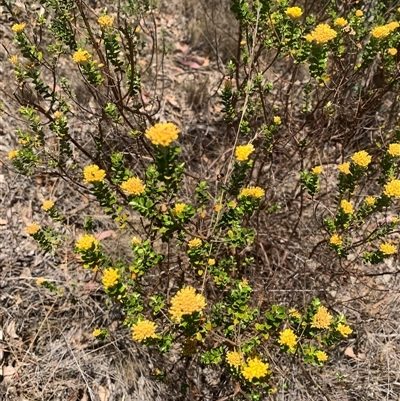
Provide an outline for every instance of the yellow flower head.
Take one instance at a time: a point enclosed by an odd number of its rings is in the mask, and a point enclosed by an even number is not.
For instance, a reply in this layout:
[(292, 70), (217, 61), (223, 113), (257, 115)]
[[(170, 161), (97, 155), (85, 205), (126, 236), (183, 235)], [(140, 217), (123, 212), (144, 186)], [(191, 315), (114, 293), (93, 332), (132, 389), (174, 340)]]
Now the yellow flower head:
[(122, 182), (121, 187), (121, 189), (129, 195), (135, 195), (137, 196), (142, 194), (145, 190), (145, 186), (142, 181), (142, 180), (137, 177), (131, 177), (126, 181)]
[(313, 170), (311, 170), (313, 174), (318, 175), (320, 175), (322, 172), (323, 171), (322, 166), (317, 166), (313, 168), (311, 169)]
[(302, 16), (303, 12), (301, 8), (296, 6), (295, 7), (291, 7), (287, 8), (286, 12), (285, 12), (287, 16), (288, 16), (293, 19), (296, 19)]
[(297, 319), (301, 319), (302, 316), (301, 313), (294, 308), (290, 308), (292, 309), (289, 309), (289, 315), (294, 318)]
[(100, 27), (105, 28), (110, 27), (112, 26), (114, 21), (114, 17), (108, 15), (104, 15), (100, 17), (99, 16), (98, 20), (97, 20), (100, 26)]
[(350, 327), (341, 323), (339, 323), (337, 327), (337, 331), (344, 337), (348, 337), (353, 331)]
[(351, 158), (354, 163), (362, 167), (367, 167), (370, 163), (372, 159), (372, 158), (366, 151), (362, 150), (353, 154), (353, 155)]
[(81, 250), (85, 251), (91, 249), (93, 245), (96, 249), (99, 243), (99, 242), (94, 236), (89, 234), (85, 234), (76, 242), (75, 246), (78, 250), (83, 251)]
[(336, 26), (340, 28), (341, 28), (345, 27), (348, 23), (348, 22), (345, 18), (339, 17), (340, 18), (336, 18), (334, 22), (334, 26)]
[(395, 21), (391, 22), (385, 25), (387, 26), (387, 27), (391, 32), (396, 29), (400, 26), (399, 22)]
[(369, 196), (365, 199), (365, 203), (369, 206), (373, 206), (376, 202), (376, 198), (373, 197), (373, 196)]
[(111, 268), (106, 268), (104, 272), (102, 280), (105, 289), (106, 289), (110, 288), (116, 285), (120, 276), (117, 269)]
[(396, 253), (397, 249), (393, 244), (389, 243), (382, 243), (379, 248), (381, 252), (385, 255), (391, 255), (395, 253)]
[(16, 55), (12, 56), (9, 58), (9, 60), (10, 62), (15, 65), (18, 63), (18, 56)]
[(93, 331), (92, 335), (95, 337), (96, 337), (100, 336), (102, 332), (101, 333), (101, 329), (98, 329), (98, 328), (94, 330)]
[(344, 174), (351, 174), (350, 169), (350, 163), (348, 162), (344, 162), (346, 163), (343, 163), (339, 165), (338, 166), (339, 171)]
[(186, 204), (184, 203), (176, 203), (174, 208), (174, 212), (177, 214), (182, 213), (184, 210), (186, 206)]
[(280, 337), (279, 338), (278, 343), (284, 346), (286, 346), (290, 349), (293, 350), (296, 345), (297, 341), (297, 337), (295, 333), (294, 333), (292, 329), (285, 329), (280, 333)]
[(63, 113), (59, 111), (57, 111), (54, 113), (54, 117), (55, 119), (59, 119), (63, 117)]
[(144, 320), (138, 322), (132, 326), (132, 336), (134, 340), (141, 342), (144, 340), (151, 338), (157, 338), (157, 335), (155, 333), (157, 327), (155, 323), (149, 320)]
[(229, 365), (237, 369), (244, 365), (243, 360), (240, 354), (236, 351), (231, 351), (226, 353), (226, 360)]
[(377, 39), (381, 39), (387, 37), (391, 32), (391, 31), (387, 25), (382, 25), (384, 26), (378, 26), (372, 29), (371, 34), (371, 36)]
[(395, 56), (397, 53), (397, 49), (395, 48), (390, 48), (387, 50), (390, 55)]
[(312, 40), (318, 44), (324, 44), (333, 39), (337, 37), (337, 32), (333, 29), (327, 24), (320, 24), (310, 33)]
[(400, 156), (400, 143), (391, 143), (390, 145), (389, 143), (388, 153), (392, 156)]
[(188, 242), (188, 244), (189, 248), (193, 248), (200, 247), (202, 244), (202, 240), (198, 238), (195, 238)]
[(84, 178), (84, 183), (86, 184), (92, 182), (98, 182), (103, 181), (106, 175), (105, 171), (101, 169), (96, 165), (90, 165), (86, 167), (85, 168), (83, 172)]
[(179, 128), (175, 124), (171, 123), (158, 123), (146, 130), (145, 135), (151, 142), (154, 145), (168, 146), (177, 139), (180, 132)]
[(139, 245), (143, 242), (142, 241), (138, 236), (137, 238), (136, 236), (132, 238), (131, 241), (132, 244)]
[(214, 206), (214, 211), (218, 213), (222, 208), (222, 205), (218, 204)]
[(258, 199), (263, 197), (265, 193), (265, 192), (262, 188), (258, 187), (250, 186), (252, 187), (245, 188), (240, 192), (240, 196), (245, 197), (252, 197)]
[(13, 150), (9, 152), (8, 155), (8, 159), (11, 160), (15, 159), (18, 156), (19, 152), (18, 150)]
[(73, 61), (78, 64), (85, 64), (89, 62), (92, 56), (90, 54), (87, 50), (79, 49), (73, 54)]
[(315, 352), (315, 355), (318, 361), (320, 362), (324, 362), (328, 360), (328, 358), (327, 354), (323, 351), (322, 351), (319, 350)]
[(22, 23), (18, 24), (19, 23), (15, 24), (14, 24), (11, 29), (13, 30), (11, 31), (13, 31), (18, 34), (18, 33), (22, 33), (24, 30), (26, 26), (26, 23)]
[(41, 285), (46, 281), (45, 278), (41, 277), (36, 280), (36, 285), (40, 286)]
[(364, 15), (362, 10), (357, 9), (355, 13), (356, 17), (362, 17)]
[(390, 197), (393, 197), (400, 198), (400, 180), (394, 179), (385, 185), (384, 190), (384, 194)]
[(395, 216), (395, 218), (394, 216), (391, 220), (392, 223), (396, 223), (400, 222), (400, 219), (399, 218)]
[(209, 266), (214, 266), (216, 263), (215, 259), (208, 259), (208, 262), (207, 262)]
[(238, 161), (246, 161), (248, 160), (251, 153), (255, 150), (253, 145), (252, 144), (248, 144), (246, 145), (241, 145), (236, 147), (235, 154)]
[(331, 237), (329, 242), (331, 245), (340, 246), (343, 244), (343, 241), (341, 236), (337, 234), (333, 234)]
[(205, 308), (206, 304), (205, 297), (201, 294), (196, 294), (196, 291), (193, 287), (189, 286), (181, 289), (171, 300), (171, 307), (169, 311), (173, 320), (179, 322), (183, 315), (190, 315), (195, 312), (201, 312)]
[(41, 208), (43, 209), (41, 210), (48, 211), (54, 207), (54, 202), (50, 200), (45, 200), (47, 201), (44, 201)]
[(316, 313), (313, 317), (313, 321), (312, 322), (311, 327), (317, 328), (324, 329), (329, 327), (333, 320), (333, 319), (332, 315), (328, 312), (327, 308), (323, 306), (319, 306), (319, 307)]
[(38, 224), (34, 223), (32, 223), (28, 225), (26, 229), (26, 233), (29, 235), (33, 235), (37, 233), (41, 228)]
[(269, 364), (263, 362), (257, 357), (254, 358), (248, 359), (247, 364), (243, 367), (242, 368), (241, 372), (243, 376), (246, 380), (251, 381), (255, 378), (258, 379), (263, 377), (269, 374), (268, 367), (269, 369)]
[(279, 125), (281, 124), (281, 117), (277, 116), (274, 116), (273, 119), (274, 124)]
[(342, 200), (341, 203), (341, 207), (344, 213), (346, 214), (350, 214), (350, 215), (354, 213), (354, 210), (352, 205), (351, 202), (350, 202), (346, 200)]

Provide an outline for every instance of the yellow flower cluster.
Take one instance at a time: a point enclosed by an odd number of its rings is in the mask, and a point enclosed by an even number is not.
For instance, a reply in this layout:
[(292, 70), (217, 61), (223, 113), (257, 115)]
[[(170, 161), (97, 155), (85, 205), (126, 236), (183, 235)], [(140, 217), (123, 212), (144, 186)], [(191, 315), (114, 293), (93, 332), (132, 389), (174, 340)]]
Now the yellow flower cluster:
[(371, 32), (371, 36), (377, 39), (382, 39), (386, 37), (392, 32), (400, 26), (400, 24), (396, 21), (392, 22), (384, 25), (373, 28)]
[(301, 313), (294, 308), (290, 308), (292, 309), (289, 309), (289, 315), (294, 318), (297, 319), (301, 319)]
[(208, 264), (210, 266), (214, 266), (216, 263), (215, 259), (211, 259), (212, 258), (208, 259), (207, 265)]
[(287, 16), (288, 16), (293, 19), (296, 19), (302, 16), (303, 12), (301, 8), (296, 6), (295, 7), (291, 7), (287, 8), (286, 12), (285, 12)]
[(379, 248), (381, 252), (385, 255), (391, 255), (395, 253), (396, 253), (397, 247), (390, 243), (382, 243)]
[(111, 27), (112, 26), (114, 21), (114, 17), (108, 15), (104, 15), (100, 17), (99, 17), (97, 21), (98, 21), (99, 25), (103, 28)]
[(184, 203), (176, 203), (174, 208), (174, 212), (177, 214), (179, 214), (183, 212), (186, 206), (186, 204)]
[(348, 162), (344, 162), (346, 163), (343, 163), (339, 165), (338, 166), (339, 171), (344, 174), (351, 174), (350, 169), (350, 163)]
[(350, 215), (354, 213), (354, 210), (352, 205), (351, 202), (350, 202), (346, 200), (342, 200), (341, 203), (341, 207), (344, 213), (346, 214), (350, 214)]
[(47, 211), (53, 208), (54, 206), (54, 202), (50, 200), (45, 200), (47, 201), (44, 201), (41, 208), (43, 209), (41, 210)]
[(389, 48), (387, 51), (390, 55), (395, 56), (397, 53), (397, 49), (395, 48)]
[(10, 57), (9, 60), (12, 64), (16, 65), (18, 62), (18, 56), (16, 55), (14, 55)]
[(201, 294), (196, 294), (196, 291), (193, 287), (189, 286), (178, 291), (178, 292), (171, 300), (171, 308), (169, 309), (172, 319), (179, 322), (183, 315), (190, 315), (195, 312), (201, 312), (205, 308), (206, 304), (205, 297)]
[(142, 180), (137, 177), (131, 177), (126, 181), (122, 182), (120, 186), (123, 191), (130, 195), (135, 195), (137, 196), (142, 194), (145, 190), (145, 186), (142, 181)]
[(356, 17), (360, 17), (359, 18), (363, 16), (364, 15), (363, 11), (358, 9), (355, 13)]
[(369, 196), (365, 199), (365, 203), (369, 206), (373, 206), (376, 202), (376, 198), (373, 197), (373, 196)]
[(88, 250), (92, 248), (92, 246), (97, 247), (99, 243), (99, 241), (92, 235), (86, 234), (83, 236), (76, 242), (75, 247), (79, 250)]
[(247, 161), (251, 153), (255, 150), (253, 145), (252, 144), (249, 144), (245, 145), (241, 145), (236, 147), (235, 154), (238, 161)]
[(202, 240), (198, 238), (195, 238), (188, 242), (188, 244), (189, 248), (193, 248), (200, 247), (202, 244)]
[(54, 117), (55, 119), (59, 119), (63, 117), (63, 113), (59, 111), (57, 111), (54, 113)]
[(243, 360), (240, 354), (236, 351), (230, 351), (232, 352), (227, 352), (226, 356), (226, 360), (229, 365), (237, 369), (241, 367), (243, 364)]
[(274, 116), (273, 119), (274, 124), (279, 125), (281, 124), (281, 117), (277, 116)]
[(339, 28), (345, 27), (348, 23), (348, 22), (345, 18), (339, 17), (340, 18), (336, 18), (334, 22), (334, 26), (341, 27)]
[(22, 33), (24, 30), (26, 26), (26, 23), (16, 23), (18, 24), (14, 24), (11, 29), (13, 30), (11, 31), (13, 31), (18, 34), (18, 33)]
[(131, 239), (131, 243), (134, 244), (139, 245), (143, 242), (142, 241), (139, 237), (134, 237)]
[(46, 281), (45, 278), (41, 277), (39, 277), (36, 281), (36, 285), (40, 286), (41, 285)]
[(400, 198), (400, 180), (394, 179), (393, 179), (385, 185), (384, 190), (384, 194), (390, 197), (393, 197)]
[(388, 153), (392, 156), (400, 156), (400, 143), (391, 143), (390, 145), (389, 143)]
[(18, 150), (13, 150), (9, 152), (8, 155), (8, 159), (11, 160), (15, 159), (18, 156), (19, 152)]
[(370, 155), (365, 151), (363, 151), (365, 150), (354, 153), (353, 156), (351, 158), (354, 163), (362, 167), (367, 167), (370, 163), (372, 159)]
[(214, 206), (214, 211), (218, 213), (222, 208), (222, 205), (218, 204)]
[(327, 308), (323, 306), (319, 306), (319, 307), (316, 313), (313, 317), (313, 319), (311, 327), (323, 329), (329, 327), (333, 320), (333, 319), (332, 315), (328, 312)]
[(32, 223), (28, 225), (26, 229), (26, 233), (29, 235), (33, 235), (37, 233), (41, 228), (38, 224), (34, 223)]
[(344, 337), (348, 337), (353, 331), (350, 327), (341, 323), (339, 323), (337, 327), (337, 331)]
[(101, 335), (101, 329), (98, 329), (98, 328), (92, 331), (94, 332), (91, 334), (95, 337), (97, 337)]
[(311, 170), (313, 174), (318, 175), (320, 175), (322, 172), (323, 171), (322, 166), (315, 166), (315, 167), (311, 169), (313, 170)]
[(73, 54), (73, 61), (78, 64), (85, 64), (89, 62), (92, 56), (90, 54), (87, 50), (79, 49)]
[(179, 128), (175, 124), (171, 123), (158, 123), (146, 130), (145, 135), (151, 142), (154, 145), (168, 146), (177, 139), (180, 132)]
[(149, 338), (157, 338), (157, 335), (155, 333), (156, 328), (156, 324), (153, 322), (148, 320), (144, 320), (138, 322), (132, 326), (132, 336), (134, 340), (141, 342)]
[(244, 378), (248, 380), (248, 381), (252, 381), (254, 378), (258, 379), (263, 377), (267, 375), (269, 373), (268, 369), (270, 364), (262, 362), (258, 357), (254, 358), (248, 359), (247, 364), (243, 367), (241, 372)]
[(240, 196), (245, 197), (252, 197), (257, 199), (263, 197), (265, 193), (265, 192), (262, 188), (258, 187), (250, 186), (252, 187), (245, 188), (240, 192)]
[(323, 351), (322, 351), (319, 350), (315, 352), (315, 355), (318, 361), (320, 362), (324, 362), (328, 360), (328, 358), (327, 354)]
[(343, 244), (343, 241), (341, 236), (337, 234), (333, 234), (330, 239), (330, 241), (329, 241), (331, 245), (340, 246)]
[(306, 40), (310, 42), (312, 41), (318, 44), (324, 44), (333, 39), (337, 37), (337, 32), (333, 29), (327, 24), (318, 24), (316, 27), (310, 34), (306, 35)]
[(118, 280), (120, 276), (117, 269), (111, 268), (107, 268), (104, 272), (102, 280), (105, 289), (106, 289), (110, 288), (117, 284)]
[(101, 169), (96, 165), (90, 165), (86, 167), (85, 168), (83, 172), (84, 178), (84, 183), (86, 184), (92, 182), (98, 182), (103, 181), (106, 175), (105, 171)]
[(284, 329), (280, 334), (280, 336), (278, 342), (281, 345), (289, 347), (289, 349), (293, 351), (295, 346), (297, 342), (297, 337), (295, 333), (294, 333), (292, 329)]

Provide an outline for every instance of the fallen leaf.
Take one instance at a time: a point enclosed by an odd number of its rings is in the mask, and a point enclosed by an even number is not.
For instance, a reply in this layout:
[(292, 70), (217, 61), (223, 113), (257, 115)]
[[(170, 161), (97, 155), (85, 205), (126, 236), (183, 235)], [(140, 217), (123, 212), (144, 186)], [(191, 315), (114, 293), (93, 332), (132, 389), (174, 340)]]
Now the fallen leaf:
[(178, 61), (179, 63), (183, 65), (187, 66), (192, 69), (199, 69), (200, 67), (201, 66), (197, 63), (193, 61), (179, 60)]
[(359, 361), (365, 360), (366, 356), (365, 354), (361, 353), (357, 355), (354, 352), (353, 348), (348, 346), (344, 352), (345, 355), (349, 356), (349, 357)]
[(9, 336), (14, 339), (18, 339), (19, 337), (16, 333), (15, 326), (16, 324), (14, 320), (7, 325), (5, 331), (8, 335)]
[(104, 387), (100, 385), (98, 389), (98, 396), (99, 394), (100, 401), (107, 401), (109, 397), (110, 393), (107, 388)]
[(108, 237), (112, 236), (113, 238), (117, 238), (117, 234), (112, 230), (108, 230), (96, 235), (95, 237), (99, 240), (101, 240)]

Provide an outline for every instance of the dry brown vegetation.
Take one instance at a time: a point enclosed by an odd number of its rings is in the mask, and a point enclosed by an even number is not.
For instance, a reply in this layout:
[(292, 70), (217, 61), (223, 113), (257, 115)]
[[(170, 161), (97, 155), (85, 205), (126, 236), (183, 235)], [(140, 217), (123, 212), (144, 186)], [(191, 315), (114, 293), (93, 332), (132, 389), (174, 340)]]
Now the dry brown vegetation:
[[(83, 232), (83, 219), (92, 215), (96, 233), (107, 233), (102, 243), (115, 260), (128, 250), (130, 235), (116, 230), (115, 224), (75, 180), (74, 172), (66, 179), (42, 173), (28, 178), (17, 173), (7, 159), (7, 153), (17, 146), (14, 130), (26, 123), (17, 113), (20, 99), (32, 98), (33, 94), (19, 89), (7, 60), (13, 48), (9, 18), (6, 12), (1, 18), (2, 52), (0, 66), (3, 110), (0, 119), (0, 400), (97, 401), (205, 400), (212, 401), (234, 399), (235, 385), (221, 369), (202, 365), (197, 358), (182, 358), (178, 348), (164, 356), (134, 343), (127, 328), (122, 325), (122, 313), (118, 306), (107, 301), (98, 275), (83, 269), (72, 251), (75, 239)], [(326, 244), (327, 235), (322, 220), (333, 212), (326, 207), (335, 196), (336, 166), (356, 150), (367, 149), (378, 158), (382, 153), (374, 143), (388, 144), (399, 115), (396, 89), (376, 83), (376, 65), (362, 83), (366, 88), (357, 99), (346, 80), (340, 80), (346, 71), (332, 71), (331, 80), (338, 86), (329, 95), (335, 109), (332, 116), (323, 108), (326, 92), (316, 93), (311, 112), (301, 113), (303, 83), (308, 80), (307, 68), (280, 59), (264, 75), (275, 84), (265, 112), (272, 117), (277, 106), (284, 125), (270, 158), (257, 158), (252, 175), (257, 184), (266, 188), (266, 200), (256, 217), (258, 234), (253, 254), (257, 261), (244, 272), (254, 290), (253, 303), (262, 310), (276, 304), (304, 306), (317, 296), (333, 311), (345, 314), (355, 333), (331, 352), (329, 362), (323, 367), (304, 366), (293, 356), (269, 357), (277, 392), (270, 400), (359, 401), (400, 399), (400, 313), (398, 255), (377, 266), (363, 265), (355, 252), (346, 260), (338, 260)], [(144, 31), (155, 29), (161, 47), (154, 49), (148, 35), (142, 38), (147, 44), (140, 62), (145, 97), (159, 99), (152, 120), (173, 121), (182, 128), (181, 146), (189, 174), (211, 180), (214, 192), (219, 184), (216, 176), (227, 171), (235, 137), (235, 126), (224, 125), (218, 92), (224, 79), (226, 62), (237, 56), (237, 26), (227, 0), (160, 1), (159, 7), (141, 23)], [(137, 155), (146, 152), (136, 141), (110, 129), (108, 121), (99, 122), (93, 115), (80, 113), (70, 118), (73, 135), (88, 149), (92, 149), (94, 135), (101, 126), (108, 139), (105, 153), (124, 148), (132, 170), (143, 171)], [(43, 200), (51, 196), (68, 220), (61, 255), (44, 255), (24, 232), (26, 224), (34, 220), (48, 223), (40, 209)], [(318, 199), (304, 196), (299, 184), (299, 171), (319, 164), (325, 168)], [(88, 93), (82, 83), (76, 79), (77, 104), (96, 112), (98, 98)], [(101, 342), (93, 340), (93, 328), (108, 327), (111, 336)], [(44, 277), (58, 288), (52, 293), (35, 284), (37, 277)], [(17, 15), (29, 20), (30, 4), (15, 4)], [(275, 54), (261, 54), (256, 68), (263, 71)], [(190, 199), (195, 179), (182, 188), (182, 200)], [(374, 193), (374, 177), (373, 173), (363, 189), (365, 193)], [(60, 75), (70, 73), (73, 67), (66, 60)], [(164, 381), (156, 381), (157, 368), (166, 372)], [(99, 13), (102, 5), (93, 2), (86, 7)], [(307, 149), (299, 151), (299, 140), (308, 139)], [(173, 280), (177, 279), (173, 271), (158, 272)], [(140, 221), (132, 217), (132, 225), (140, 232)], [(271, 214), (269, 208), (278, 203), (281, 209)], [(373, 221), (368, 229), (372, 230), (381, 221)], [(117, 5), (105, 2), (111, 11)], [(253, 124), (257, 128), (261, 123), (255, 118)]]

